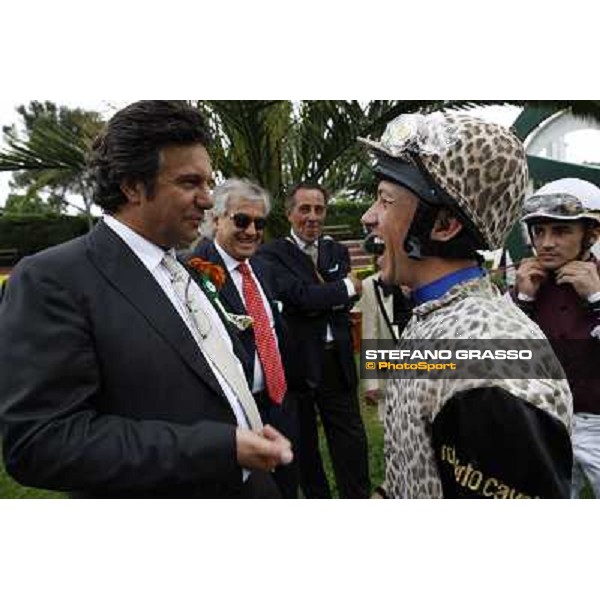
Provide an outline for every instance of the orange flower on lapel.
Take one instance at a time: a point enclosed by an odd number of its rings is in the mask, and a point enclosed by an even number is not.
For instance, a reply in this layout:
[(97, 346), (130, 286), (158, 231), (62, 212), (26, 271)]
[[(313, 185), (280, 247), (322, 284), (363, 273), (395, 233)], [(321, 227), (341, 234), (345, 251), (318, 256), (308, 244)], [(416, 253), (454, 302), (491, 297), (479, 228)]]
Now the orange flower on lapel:
[(189, 266), (209, 279), (214, 284), (217, 289), (221, 288), (225, 281), (226, 275), (224, 269), (220, 266), (196, 257), (188, 261)]

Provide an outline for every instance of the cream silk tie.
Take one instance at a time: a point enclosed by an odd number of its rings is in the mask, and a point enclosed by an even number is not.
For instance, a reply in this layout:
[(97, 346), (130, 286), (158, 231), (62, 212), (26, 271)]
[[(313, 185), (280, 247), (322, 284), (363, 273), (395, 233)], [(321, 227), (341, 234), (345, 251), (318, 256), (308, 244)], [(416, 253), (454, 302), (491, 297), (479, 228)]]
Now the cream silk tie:
[(318, 246), (316, 241), (310, 243), (305, 246), (303, 251), (311, 258), (313, 265), (315, 273), (320, 283), (324, 283), (323, 277), (321, 275), (318, 269), (318, 255), (319, 251)]
[(198, 297), (202, 292), (192, 280), (190, 275), (186, 270), (171, 254), (166, 253), (162, 262), (170, 274), (173, 287), (178, 297), (190, 315), (196, 333), (195, 338), (197, 343), (206, 357), (210, 360), (212, 367), (217, 370), (233, 390), (244, 412), (252, 430), (257, 431), (262, 430), (263, 424), (253, 396), (232, 352), (228, 349), (218, 333), (210, 318), (202, 308), (202, 300)]
[(314, 242), (307, 244), (304, 249), (304, 252), (309, 255), (312, 260), (313, 264), (317, 267), (318, 259), (318, 248), (315, 242)]

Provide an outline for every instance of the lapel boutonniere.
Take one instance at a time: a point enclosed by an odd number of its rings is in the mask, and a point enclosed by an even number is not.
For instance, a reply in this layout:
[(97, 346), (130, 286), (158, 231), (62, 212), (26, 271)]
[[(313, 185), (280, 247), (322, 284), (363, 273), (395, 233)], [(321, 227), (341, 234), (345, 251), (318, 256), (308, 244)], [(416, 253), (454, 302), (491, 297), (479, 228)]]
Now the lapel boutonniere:
[(211, 287), (215, 288), (215, 293), (223, 286), (226, 277), (224, 269), (220, 266), (196, 257), (191, 259), (187, 262), (189, 266), (200, 275), (204, 284), (210, 283)]
[(241, 331), (245, 330), (253, 324), (253, 318), (246, 315), (239, 315), (228, 312), (222, 304), (217, 294), (225, 282), (226, 277), (225, 270), (220, 266), (197, 257), (188, 260), (188, 264), (200, 277), (201, 287), (209, 299), (217, 308), (224, 318), (228, 322)]

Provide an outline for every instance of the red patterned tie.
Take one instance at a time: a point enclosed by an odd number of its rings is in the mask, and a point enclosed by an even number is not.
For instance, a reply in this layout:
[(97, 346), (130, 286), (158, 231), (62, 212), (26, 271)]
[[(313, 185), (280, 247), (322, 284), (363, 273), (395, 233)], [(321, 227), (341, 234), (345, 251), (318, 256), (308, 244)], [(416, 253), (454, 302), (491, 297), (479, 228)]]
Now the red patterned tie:
[(254, 321), (255, 342), (265, 377), (266, 388), (270, 398), (275, 404), (281, 404), (287, 388), (281, 358), (261, 295), (246, 263), (241, 263), (237, 267), (242, 276), (242, 288), (247, 311)]

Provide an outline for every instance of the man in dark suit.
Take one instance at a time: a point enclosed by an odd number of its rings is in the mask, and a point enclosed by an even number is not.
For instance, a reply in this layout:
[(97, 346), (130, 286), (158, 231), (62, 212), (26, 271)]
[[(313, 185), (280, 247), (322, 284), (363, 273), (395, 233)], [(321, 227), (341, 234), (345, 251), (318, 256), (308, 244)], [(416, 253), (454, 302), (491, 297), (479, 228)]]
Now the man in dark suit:
[[(213, 222), (214, 228), (214, 241), (202, 241), (191, 255), (219, 265), (224, 269), (227, 275), (219, 293), (219, 298), (226, 309), (232, 314), (253, 316), (255, 323), (239, 332), (239, 336), (249, 358), (249, 383), (263, 421), (273, 426), (294, 442), (296, 435), (296, 418), (294, 409), (285, 393), (287, 389), (284, 368), (289, 361), (284, 359), (284, 351), (286, 341), (277, 304), (273, 302), (273, 284), (268, 264), (256, 257), (255, 253), (262, 241), (267, 216), (271, 205), (268, 193), (256, 184), (241, 179), (229, 179), (214, 190)], [(298, 485), (297, 466), (295, 462), (275, 470), (274, 477), (284, 498), (296, 498)], [(257, 293), (258, 306), (255, 310), (252, 295)], [(245, 280), (245, 269), (252, 282)], [(260, 327), (264, 320), (265, 328)]]
[(87, 235), (21, 261), (13, 271), (0, 310), (0, 423), (6, 469), (21, 484), (64, 491), (79, 497), (279, 497), (269, 471), (292, 458), (289, 442), (272, 427), (263, 427), (234, 350), (238, 350), (210, 294), (215, 289), (204, 274), (191, 273), (175, 260), (174, 248), (193, 241), (205, 210), (211, 207), (212, 168), (207, 150), (208, 136), (202, 116), (182, 103), (163, 101), (141, 101), (117, 112), (95, 143), (91, 162), (96, 185), (96, 201), (105, 211), (104, 219)]
[(367, 441), (357, 398), (357, 380), (352, 343), (349, 310), (361, 291), (361, 282), (350, 273), (350, 262), (348, 250), (328, 236), (320, 235), (326, 214), (327, 192), (320, 185), (302, 182), (289, 194), (286, 207), (292, 230), (287, 238), (274, 241), (262, 247), (259, 255), (267, 259), (273, 270), (277, 287), (277, 298), (283, 302), (283, 315), (289, 331), (289, 352), (293, 359), (288, 370), (288, 384), (297, 406), (300, 424), (298, 446), (302, 490), (307, 498), (329, 498), (330, 490), (324, 471), (318, 445), (317, 409), (326, 434), (340, 496), (348, 498), (366, 498), (370, 492), (368, 469)]

